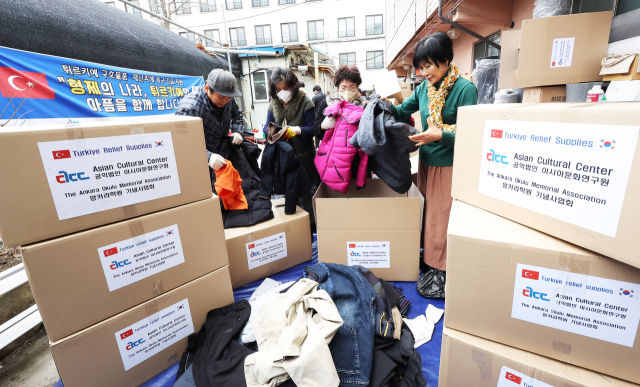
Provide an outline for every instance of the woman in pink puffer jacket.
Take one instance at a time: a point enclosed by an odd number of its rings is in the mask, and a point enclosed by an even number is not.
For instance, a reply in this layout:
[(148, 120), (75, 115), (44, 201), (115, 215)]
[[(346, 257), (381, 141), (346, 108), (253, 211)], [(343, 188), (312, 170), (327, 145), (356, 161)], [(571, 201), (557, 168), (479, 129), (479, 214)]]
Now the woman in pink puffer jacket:
[(356, 66), (350, 67), (342, 65), (335, 74), (336, 87), (340, 88), (338, 92), (327, 96), (326, 103), (320, 103), (318, 115), (325, 114), (320, 128), (325, 131), (314, 162), (322, 181), (332, 189), (344, 193), (348, 191), (352, 175), (352, 164), (359, 157), (356, 174), (356, 183), (358, 188), (366, 186), (368, 155), (352, 146), (349, 141), (358, 129), (360, 119), (367, 104), (358, 91), (358, 86), (361, 82), (361, 76)]

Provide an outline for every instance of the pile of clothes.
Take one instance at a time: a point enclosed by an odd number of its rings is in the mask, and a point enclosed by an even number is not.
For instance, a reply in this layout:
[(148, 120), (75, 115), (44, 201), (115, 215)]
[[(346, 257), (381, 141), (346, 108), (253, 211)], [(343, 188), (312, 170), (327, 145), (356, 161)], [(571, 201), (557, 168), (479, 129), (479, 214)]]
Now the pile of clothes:
[(415, 340), (409, 326), (404, 322), (401, 310), (407, 311), (408, 303), (396, 287), (377, 277), (364, 267), (321, 263), (306, 267), (299, 281), (282, 284), (267, 278), (248, 300), (242, 300), (228, 306), (210, 311), (200, 331), (189, 336), (187, 349), (182, 357), (174, 387), (273, 386), (296, 387), (337, 386), (405, 387), (427, 386), (421, 371), (421, 356), (414, 350)]

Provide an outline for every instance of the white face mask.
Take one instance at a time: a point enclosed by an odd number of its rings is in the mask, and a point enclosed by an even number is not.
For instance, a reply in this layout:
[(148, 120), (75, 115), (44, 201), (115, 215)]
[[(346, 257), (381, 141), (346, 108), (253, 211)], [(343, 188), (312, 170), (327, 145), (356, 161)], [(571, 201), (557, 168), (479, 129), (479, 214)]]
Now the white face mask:
[(356, 91), (349, 91), (348, 90), (340, 92), (340, 94), (345, 101), (349, 102), (359, 93)]
[(278, 98), (284, 103), (286, 104), (287, 103), (292, 99), (292, 94), (290, 91), (286, 90), (282, 90), (277, 93)]

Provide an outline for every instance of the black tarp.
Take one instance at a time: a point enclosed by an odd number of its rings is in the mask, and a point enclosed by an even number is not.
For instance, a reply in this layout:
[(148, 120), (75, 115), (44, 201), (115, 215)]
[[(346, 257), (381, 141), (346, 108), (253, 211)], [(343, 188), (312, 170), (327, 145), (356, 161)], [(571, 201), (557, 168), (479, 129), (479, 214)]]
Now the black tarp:
[[(221, 56), (214, 58), (195, 47), (193, 43), (159, 25), (96, 0), (0, 0), (0, 46), (51, 55), (144, 71), (196, 76), (206, 76), (214, 68), (228, 69), (227, 61)], [(236, 55), (232, 55), (232, 69), (236, 75), (240, 73), (240, 62)]]

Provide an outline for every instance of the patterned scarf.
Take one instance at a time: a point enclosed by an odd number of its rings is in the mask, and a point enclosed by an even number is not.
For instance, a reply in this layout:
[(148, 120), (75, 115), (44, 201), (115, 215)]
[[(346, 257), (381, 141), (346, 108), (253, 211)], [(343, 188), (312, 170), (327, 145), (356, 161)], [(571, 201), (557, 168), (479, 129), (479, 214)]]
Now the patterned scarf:
[(435, 126), (445, 132), (456, 132), (456, 125), (444, 125), (442, 117), (442, 110), (445, 105), (445, 100), (452, 86), (460, 76), (460, 72), (458, 66), (453, 62), (450, 63), (450, 68), (438, 90), (432, 84), (428, 84), (429, 109), (431, 120)]

